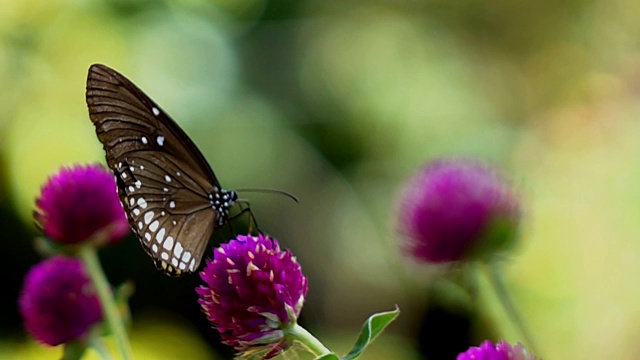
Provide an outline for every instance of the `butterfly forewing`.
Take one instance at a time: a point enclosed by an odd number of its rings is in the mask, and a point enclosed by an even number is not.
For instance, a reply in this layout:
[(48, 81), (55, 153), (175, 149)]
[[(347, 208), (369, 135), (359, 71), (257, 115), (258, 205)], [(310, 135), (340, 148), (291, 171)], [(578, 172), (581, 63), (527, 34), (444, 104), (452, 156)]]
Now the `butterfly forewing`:
[[(131, 226), (145, 249), (153, 258), (159, 268), (169, 275), (179, 275), (184, 272), (194, 272), (199, 265), (214, 227), (221, 222), (219, 210), (214, 206), (214, 195), (224, 193), (204, 157), (187, 135), (160, 107), (124, 76), (103, 65), (92, 65), (89, 71), (86, 96), (90, 117), (96, 128), (96, 132), (105, 150), (108, 165), (115, 174), (118, 185), (118, 193)], [(224, 208), (230, 207), (233, 201), (226, 202), (221, 198)]]
[[(211, 179), (218, 185), (216, 178), (203, 155), (188, 136), (160, 107), (135, 85), (125, 77), (109, 67), (99, 64), (95, 64), (90, 67), (87, 82), (87, 92), (86, 97), (91, 119), (95, 123), (98, 136), (107, 151), (107, 160), (111, 166), (114, 158), (119, 157), (127, 152), (143, 149), (158, 149), (164, 152), (172, 154), (183, 161), (193, 169), (198, 169), (206, 178)], [(108, 145), (111, 149), (107, 150)]]

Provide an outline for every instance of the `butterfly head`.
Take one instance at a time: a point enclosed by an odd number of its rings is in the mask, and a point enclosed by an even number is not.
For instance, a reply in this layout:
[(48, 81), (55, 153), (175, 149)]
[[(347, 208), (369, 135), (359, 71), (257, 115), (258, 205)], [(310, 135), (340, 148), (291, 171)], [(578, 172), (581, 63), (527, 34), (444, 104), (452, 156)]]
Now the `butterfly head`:
[(220, 189), (216, 187), (209, 195), (211, 207), (217, 212), (217, 216), (218, 226), (223, 225), (228, 219), (230, 209), (235, 203), (237, 199), (237, 195), (236, 191)]

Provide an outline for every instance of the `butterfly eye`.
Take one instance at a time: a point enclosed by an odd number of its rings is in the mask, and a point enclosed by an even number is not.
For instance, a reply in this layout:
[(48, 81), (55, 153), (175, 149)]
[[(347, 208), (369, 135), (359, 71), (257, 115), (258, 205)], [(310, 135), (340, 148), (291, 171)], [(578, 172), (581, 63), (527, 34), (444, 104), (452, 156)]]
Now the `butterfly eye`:
[(229, 212), (236, 202), (237, 197), (235, 192), (223, 189), (203, 155), (186, 133), (152, 100), (141, 90), (123, 75), (105, 65), (95, 64), (89, 68), (87, 83), (86, 100), (91, 120), (95, 126), (97, 135), (104, 148), (108, 165), (116, 176), (119, 196), (131, 226), (147, 253), (152, 257), (158, 268), (170, 276), (197, 271), (213, 230), (229, 221)]

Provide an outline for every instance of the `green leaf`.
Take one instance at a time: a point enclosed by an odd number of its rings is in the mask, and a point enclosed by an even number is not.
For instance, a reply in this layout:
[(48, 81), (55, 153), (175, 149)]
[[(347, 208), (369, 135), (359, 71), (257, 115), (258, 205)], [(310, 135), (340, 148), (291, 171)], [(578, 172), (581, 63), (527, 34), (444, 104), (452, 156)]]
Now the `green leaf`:
[(390, 323), (396, 319), (400, 312), (398, 307), (396, 305), (396, 309), (392, 311), (378, 313), (369, 317), (363, 326), (359, 337), (351, 351), (347, 355), (342, 358), (342, 360), (352, 360), (359, 357), (368, 345), (370, 345), (375, 339)]

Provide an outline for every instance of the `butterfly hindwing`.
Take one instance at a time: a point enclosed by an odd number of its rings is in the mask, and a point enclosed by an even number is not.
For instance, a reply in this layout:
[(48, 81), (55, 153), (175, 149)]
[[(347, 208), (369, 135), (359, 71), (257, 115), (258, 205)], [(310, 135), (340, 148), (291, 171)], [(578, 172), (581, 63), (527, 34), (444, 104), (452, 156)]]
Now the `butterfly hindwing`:
[[(194, 272), (199, 264), (214, 226), (216, 215), (207, 198), (201, 196), (202, 191), (194, 180), (189, 177), (188, 173), (182, 173), (173, 166), (160, 167), (153, 162), (158, 158), (170, 158), (170, 155), (142, 153), (128, 157), (123, 163), (117, 162), (115, 172), (121, 184), (121, 200), (130, 223), (145, 249), (156, 261), (159, 268), (168, 273)], [(172, 160), (164, 160), (165, 164), (172, 164)]]
[(179, 275), (184, 272), (194, 272), (199, 265), (214, 227), (225, 221), (229, 208), (235, 199), (235, 193), (222, 190), (205, 158), (186, 134), (161, 108), (125, 77), (104, 65), (92, 65), (89, 71), (86, 96), (90, 117), (95, 126), (98, 137), (105, 149), (107, 162), (117, 179), (119, 195), (130, 224), (144, 248), (161, 270), (170, 275)]

